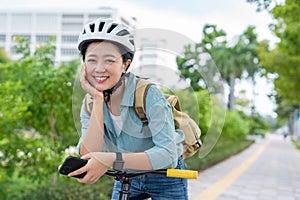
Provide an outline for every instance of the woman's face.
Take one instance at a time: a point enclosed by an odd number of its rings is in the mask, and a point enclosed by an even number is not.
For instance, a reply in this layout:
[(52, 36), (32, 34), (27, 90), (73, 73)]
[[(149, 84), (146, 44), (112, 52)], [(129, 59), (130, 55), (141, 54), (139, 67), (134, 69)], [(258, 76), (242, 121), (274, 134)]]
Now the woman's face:
[(86, 71), (87, 79), (92, 86), (97, 87), (97, 90), (104, 91), (113, 87), (119, 80), (122, 74), (126, 72), (127, 64), (124, 64), (121, 53), (119, 52), (118, 47), (113, 44), (109, 42), (104, 41), (102, 42), (94, 42), (89, 45), (85, 54), (85, 59)]

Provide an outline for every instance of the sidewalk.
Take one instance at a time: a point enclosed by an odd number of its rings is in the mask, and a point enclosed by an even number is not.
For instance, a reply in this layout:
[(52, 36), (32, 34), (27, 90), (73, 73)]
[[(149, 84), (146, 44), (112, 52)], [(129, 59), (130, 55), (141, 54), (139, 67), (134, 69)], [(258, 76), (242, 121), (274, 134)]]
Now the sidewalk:
[(213, 200), (211, 199), (223, 200), (300, 200), (300, 154), (289, 140), (284, 140), (282, 136), (274, 135), (269, 135), (264, 139), (259, 139), (249, 148), (239, 154), (228, 159), (219, 164), (199, 173), (199, 176), (197, 180), (189, 180), (189, 199), (194, 200)]

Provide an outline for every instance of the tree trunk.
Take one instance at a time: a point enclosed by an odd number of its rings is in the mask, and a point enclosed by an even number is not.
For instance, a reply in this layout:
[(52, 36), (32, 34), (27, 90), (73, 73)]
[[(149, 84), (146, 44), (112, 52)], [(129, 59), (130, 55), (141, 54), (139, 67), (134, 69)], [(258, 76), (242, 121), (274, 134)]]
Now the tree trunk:
[(231, 110), (235, 110), (235, 98), (234, 94), (235, 88), (235, 75), (233, 74), (231, 74), (229, 75), (230, 79), (230, 91), (229, 96), (228, 109)]
[(50, 128), (50, 135), (52, 140), (54, 140), (56, 137), (55, 122), (56, 124), (56, 116), (54, 115), (50, 115), (48, 118), (48, 120)]
[(255, 93), (256, 84), (255, 75), (253, 75), (252, 80), (252, 96), (251, 111), (251, 115), (253, 119), (255, 115), (255, 104), (256, 102), (255, 103), (256, 98), (255, 100), (256, 96), (256, 91)]

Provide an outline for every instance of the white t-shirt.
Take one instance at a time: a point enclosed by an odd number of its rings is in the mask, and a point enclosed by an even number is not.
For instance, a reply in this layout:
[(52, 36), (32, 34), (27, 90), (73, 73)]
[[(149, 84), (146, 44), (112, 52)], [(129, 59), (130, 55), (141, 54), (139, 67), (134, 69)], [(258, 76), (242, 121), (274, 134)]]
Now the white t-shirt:
[[(119, 136), (121, 132), (123, 124), (122, 121), (121, 116), (119, 116), (113, 115), (110, 111), (109, 113), (112, 119), (113, 123), (117, 136)], [(127, 77), (125, 77), (125, 86), (127, 83)]]
[(109, 113), (112, 119), (115, 130), (117, 135), (119, 136), (121, 132), (123, 124), (122, 121), (121, 116), (119, 116), (113, 115), (110, 111)]

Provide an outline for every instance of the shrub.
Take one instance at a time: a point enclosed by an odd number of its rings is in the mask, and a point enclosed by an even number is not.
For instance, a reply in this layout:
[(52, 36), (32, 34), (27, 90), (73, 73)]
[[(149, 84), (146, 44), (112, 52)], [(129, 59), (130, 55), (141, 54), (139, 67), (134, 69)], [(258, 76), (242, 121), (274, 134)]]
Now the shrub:
[(250, 123), (249, 118), (245, 117), (244, 115), (237, 111), (227, 111), (224, 126), (222, 132), (222, 136), (228, 139), (233, 140), (237, 140), (242, 138), (246, 138), (244, 137), (249, 134), (250, 130)]
[(5, 194), (0, 195), (1, 199), (12, 200), (28, 200), (26, 199), (35, 200), (41, 200), (39, 199), (48, 200), (76, 200), (80, 199), (97, 200), (99, 199), (104, 200), (110, 199), (110, 195), (112, 191), (113, 185), (113, 179), (110, 177), (102, 177), (97, 183), (93, 184), (84, 184), (78, 183), (75, 179), (67, 177), (58, 177), (57, 182), (53, 184), (49, 180), (38, 184), (29, 179), (23, 178), (19, 178), (12, 181), (6, 180), (10, 182), (10, 184), (6, 184)]
[(197, 153), (193, 156), (192, 157), (185, 160), (186, 165), (188, 169), (195, 170), (199, 170), (197, 171), (203, 170), (216, 164), (231, 156), (240, 152), (250, 146), (254, 141), (250, 140), (243, 139), (239, 140), (231, 140), (227, 139), (222, 136), (220, 138), (212, 150), (207, 156), (203, 158), (199, 158), (199, 153)]

